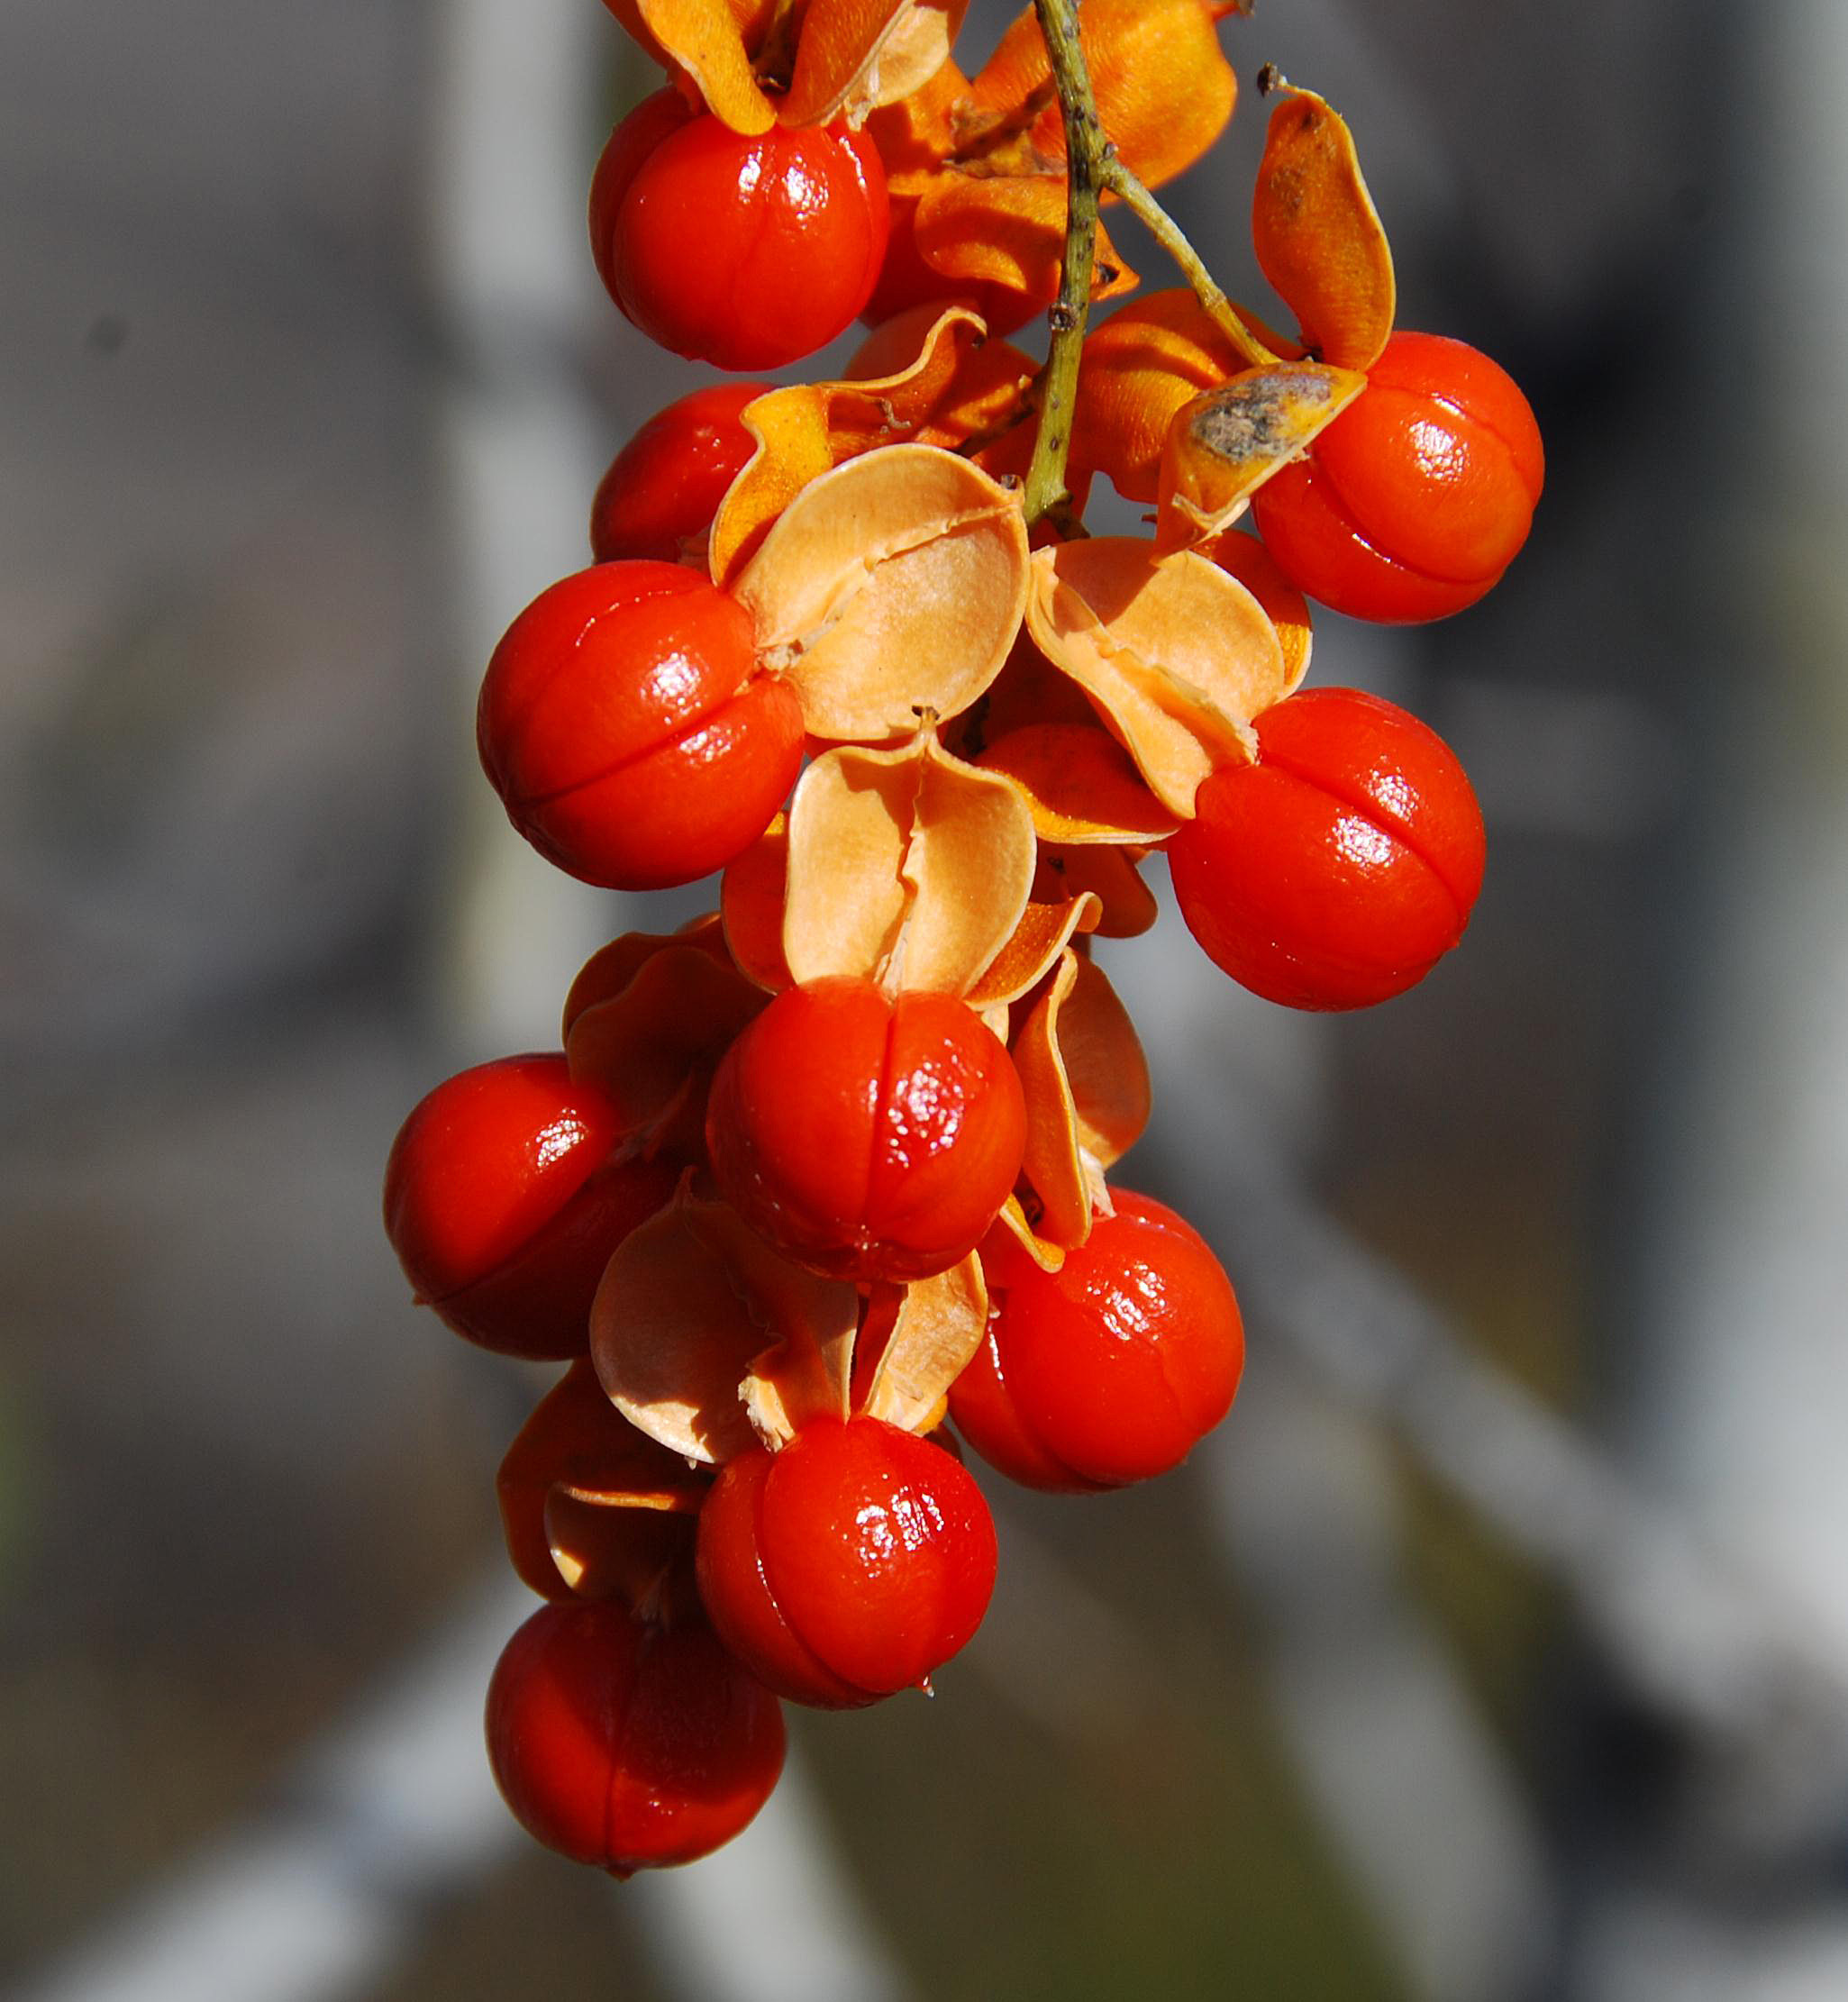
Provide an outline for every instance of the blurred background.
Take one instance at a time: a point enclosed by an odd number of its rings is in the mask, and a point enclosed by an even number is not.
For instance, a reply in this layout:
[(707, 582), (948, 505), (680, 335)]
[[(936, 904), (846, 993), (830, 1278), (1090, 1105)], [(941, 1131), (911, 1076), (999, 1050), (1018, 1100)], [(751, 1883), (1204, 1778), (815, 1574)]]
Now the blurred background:
[[(1217, 1245), (1245, 1304), (1252, 1359), (1237, 1410), (1178, 1476), (1108, 1500), (1062, 1502), (997, 1490), (1004, 1568), (992, 1616), (937, 1695), (853, 1717), (792, 1714), (791, 1774), (754, 1830), (712, 1863), (619, 1887), (532, 1848), (494, 1797), (478, 1741), (487, 1669), (529, 1603), (501, 1558), (492, 1470), (544, 1378), (469, 1349), (412, 1308), (377, 1221), (380, 1164), (409, 1106), (461, 1065), (550, 1042), (571, 972), (603, 939), (699, 906), (599, 895), (552, 875), (507, 829), (472, 762), (473, 689), (498, 632), (536, 590), (578, 563), (595, 478), (642, 419), (706, 376), (652, 350), (602, 297), (582, 241), (582, 196), (605, 131), (654, 80), (596, 0), (5, 0), (0, 28), (0, 1983), (32, 2002), (616, 1996), (643, 2002), (902, 2002), (1241, 1995), (1367, 2002), (1839, 2002), (1848, 1988), (1848, 17), (1832, 0), (1635, 0), (1611, 10), (1283, 0), (1222, 29), (1247, 101), (1171, 205), (1234, 292), (1255, 293), (1243, 218), (1264, 122), (1250, 79), (1270, 59), (1347, 112), (1398, 255), (1403, 319), (1486, 347), (1528, 388), (1549, 442), (1549, 487), (1527, 553), (1485, 605), (1438, 628), (1389, 632), (1320, 621), (1315, 676), (1392, 694), (1446, 734), (1476, 779), (1491, 831), (1490, 877), (1466, 947), (1410, 996), (1359, 1018), (1288, 1017), (1223, 980), (1174, 918), (1106, 959), (1150, 1047), (1158, 1110), (1126, 1179), (1181, 1206)], [(974, 68), (1010, 10), (978, 4), (960, 51)]]

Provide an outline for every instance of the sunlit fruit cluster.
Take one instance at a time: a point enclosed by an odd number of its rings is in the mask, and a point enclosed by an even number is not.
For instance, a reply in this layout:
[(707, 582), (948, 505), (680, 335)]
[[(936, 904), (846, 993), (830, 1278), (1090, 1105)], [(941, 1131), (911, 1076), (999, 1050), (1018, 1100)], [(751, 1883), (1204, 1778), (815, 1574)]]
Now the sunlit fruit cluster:
[[(716, 909), (674, 933), (625, 933), (592, 958), (565, 997), (560, 1048), (478, 1065), (435, 1088), (403, 1125), (386, 1174), (386, 1227), (418, 1298), (464, 1337), (510, 1356), (569, 1364), (506, 1453), (498, 1490), (511, 1561), (545, 1604), (508, 1643), (488, 1695), (488, 1751), (508, 1804), (540, 1842), (619, 1874), (705, 1855), (750, 1821), (778, 1776), (784, 1700), (851, 1709), (931, 1682), (978, 1630), (997, 1574), (997, 1533), (964, 1451), (1033, 1488), (1092, 1494), (1170, 1470), (1231, 1407), (1244, 1357), (1239, 1306), (1215, 1254), (1186, 1221), (1110, 1178), (1151, 1113), (1143, 1052), (1092, 948), (1153, 924), (1142, 864), (1163, 850), (1184, 919), (1212, 960), (1253, 993), (1300, 1009), (1352, 1009), (1409, 988), (1461, 937), (1483, 875), (1483, 824), (1458, 760), (1404, 709), (1348, 687), (1309, 687), (1310, 597), (1361, 618), (1411, 621), (1455, 613), (1490, 588), (1523, 543), (1542, 482), (1541, 443), (1526, 403), (1500, 369), (1461, 342), (1396, 331), (1393, 266), (1344, 123), (1321, 99), (1279, 80), (1252, 215), (1258, 261), (1299, 332), (1284, 339), (1194, 275), (1082, 326), (1067, 301), (1050, 314), (1051, 364), (1003, 339), (1052, 308), (1080, 224), (1068, 226), (1065, 113), (1084, 93), (1029, 7), (972, 77), (952, 60), (958, 0), (607, 0), (669, 79), (613, 132), (590, 190), (592, 255), (623, 315), (674, 352), (736, 371), (783, 368), (866, 317), (871, 331), (838, 379), (699, 387), (654, 416), (617, 454), (591, 505), (592, 566), (556, 582), (514, 619), (489, 662), (478, 711), (480, 759), (514, 826), (551, 862), (587, 884), (643, 891), (722, 873)], [(1148, 187), (1197, 161), (1230, 118), (1236, 89), (1212, 0), (1086, 0), (1081, 33), (1102, 133)], [(1087, 535), (1082, 505), (1097, 477), (1153, 512), (1147, 537)], [(1091, 304), (1138, 283), (1099, 228)]]

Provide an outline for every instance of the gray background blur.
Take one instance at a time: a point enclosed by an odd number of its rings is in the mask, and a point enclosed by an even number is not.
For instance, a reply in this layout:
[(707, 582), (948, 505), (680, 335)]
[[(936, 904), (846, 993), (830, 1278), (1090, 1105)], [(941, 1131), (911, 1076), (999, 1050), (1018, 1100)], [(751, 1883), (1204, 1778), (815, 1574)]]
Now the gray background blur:
[[(651, 2002), (1245, 1996), (1466, 2002), (1837, 2002), (1848, 1989), (1848, 17), (1829, 0), (1635, 0), (1607, 10), (1279, 0), (1222, 32), (1248, 91), (1229, 140), (1175, 192), (1175, 208), (1235, 291), (1253, 284), (1240, 234), (1263, 120), (1249, 79), (1270, 59), (1347, 111), (1398, 253), (1404, 321), (1476, 341), (1529, 388), (1550, 446), (1549, 487), (1528, 552), (1481, 609), (1412, 634), (1320, 623), (1314, 675), (1393, 693), (1452, 738), (1491, 825), (1491, 873), (1467, 947), (1411, 996), (1354, 1020), (1287, 1017), (1220, 979), (1174, 920), (1109, 957), (1154, 1060), (1158, 1113), (1128, 1178), (1178, 1203), (1215, 1239), (1247, 1305), (1252, 1364), (1234, 1416), (1179, 1476), (1106, 1501), (1003, 1496), (996, 1611), (935, 1701), (793, 1722), (795, 1770), (759, 1826), (713, 1863), (619, 1888), (527, 1846), (491, 1795), (478, 1743), (486, 1666), (524, 1608), (498, 1560), (491, 1471), (540, 1382), (415, 1316), (377, 1224), (381, 1159), (408, 1106), (460, 1064), (546, 1042), (576, 963), (614, 930), (696, 906), (607, 898), (553, 877), (514, 838), (472, 767), (472, 691), (493, 638), (533, 592), (581, 560), (587, 496), (608, 454), (656, 406), (706, 377), (652, 350), (601, 299), (581, 242), (582, 195), (604, 130), (651, 83), (596, 0), (8, 0), (0, 12), (0, 1978), (36, 2002), (617, 1996)], [(1006, 10), (978, 5), (963, 45), (974, 68)]]

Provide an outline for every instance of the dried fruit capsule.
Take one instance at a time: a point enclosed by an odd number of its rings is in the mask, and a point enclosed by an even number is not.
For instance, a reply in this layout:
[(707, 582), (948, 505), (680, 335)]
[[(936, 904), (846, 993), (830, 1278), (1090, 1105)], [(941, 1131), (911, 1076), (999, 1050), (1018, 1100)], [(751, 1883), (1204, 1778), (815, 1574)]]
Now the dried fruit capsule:
[(1229, 1279), (1205, 1241), (1178, 1214), (1150, 1198), (1117, 1189), (1115, 1215), (1097, 1215), (1086, 1243), (1070, 1251), (1058, 1273), (1047, 1273), (1024, 1258), (1008, 1261), (981, 1349), (950, 1391), (951, 1415), (970, 1445), (999, 1470), (1032, 1488), (1070, 1492), (1094, 1491), (1152, 1477), (1177, 1466), (1232, 1406), (1243, 1365), (1243, 1324)]
[(560, 1360), (586, 1352), (590, 1306), (605, 1264), (629, 1231), (661, 1206), (672, 1193), (674, 1172), (666, 1163), (614, 1155), (625, 1128), (621, 1111), (602, 1090), (573, 1080), (561, 1055), (533, 1053), (474, 1067), (436, 1087), (409, 1115), (393, 1144), (385, 1178), (386, 1231), (419, 1298), (455, 1331), (487, 1348), (528, 1358)]
[(593, 252), (604, 281), (624, 314), (649, 337), (678, 354), (730, 369), (765, 369), (802, 359), (844, 330), (866, 305), (886, 254), (888, 213), (884, 168), (870, 141), (842, 127), (776, 126), (756, 136), (735, 132), (711, 113), (696, 114), (672, 90), (647, 99), (612, 135), (593, 179), (589, 216)]
[(1266, 998), (1312, 1010), (1370, 1006), (1414, 986), (1462, 936), (1480, 886), (1486, 852), (1480, 812), (1466, 775), (1443, 740), (1406, 711), (1363, 692), (1334, 688), (1299, 693), (1257, 718), (1258, 762), (1218, 770), (1198, 788), (1196, 814), (1168, 844), (1171, 872), (1182, 915), (1202, 949), (1231, 977)]
[(1316, 440), (1306, 458), (1278, 471), (1252, 497), (1252, 514), (1268, 549), (1297, 588), (1338, 612), (1378, 623), (1416, 623), (1444, 616), (1474, 603), (1494, 586), (1525, 541), (1543, 482), (1543, 451), (1532, 411), (1516, 385), (1494, 361), (1461, 342), (1431, 334), (1395, 333), (1369, 375), (1368, 387)]
[(744, 407), (770, 388), (767, 383), (747, 382), (713, 385), (676, 400), (650, 419), (617, 453), (598, 487), (591, 507), (590, 537), (593, 554), (598, 564), (626, 559), (679, 562), (686, 545), (696, 542), (710, 527), (725, 492), (758, 447), (741, 420)]
[(785, 990), (739, 1037), (718, 1070), (708, 1104), (707, 1140), (720, 1191), (753, 1227), (802, 1263), (834, 1277), (912, 1280), (947, 1269), (979, 1244), (1019, 1173), (1025, 1136), (1024, 1094), (1008, 1053), (970, 1007), (947, 995), (907, 992), (891, 997), (870, 980), (836, 977)]
[(569, 1858), (625, 1877), (637, 1869), (684, 1863), (709, 1853), (745, 1828), (769, 1797), (781, 1770), (786, 1740), (779, 1705), (724, 1649), (703, 1621), (657, 1629), (609, 1602), (544, 1606), (516, 1632), (499, 1658), (487, 1697), (487, 1738), (494, 1776), (514, 1815), (537, 1841)]
[(690, 881), (726, 864), (761, 833), (795, 780), (804, 747), (799, 703), (786, 683), (758, 670), (751, 618), (733, 600), (692, 569), (657, 561), (603, 564), (555, 583), (518, 616), (495, 651), (482, 687), (477, 722), (480, 760), (516, 828), (549, 860), (583, 881), (636, 890)]
[(727, 1462), (700, 1513), (696, 1561), (700, 1594), (723, 1640), (763, 1683), (794, 1700), (827, 1707), (856, 1707), (918, 1683), (966, 1644), (980, 1623), (992, 1593), (997, 1554), (992, 1519), (972, 1476), (942, 1448), (875, 1418), (812, 1421), (775, 1455), (759, 1447)]

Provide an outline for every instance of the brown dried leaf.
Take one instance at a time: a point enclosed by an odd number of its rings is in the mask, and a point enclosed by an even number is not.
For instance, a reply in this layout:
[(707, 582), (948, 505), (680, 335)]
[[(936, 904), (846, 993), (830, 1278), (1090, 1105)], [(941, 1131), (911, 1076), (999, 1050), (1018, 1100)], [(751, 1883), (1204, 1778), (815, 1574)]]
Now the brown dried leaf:
[(824, 755), (806, 773), (792, 802), (783, 947), (786, 963), (797, 982), (842, 974), (878, 979), (891, 988), (965, 994), (1004, 945), (1025, 907), (1033, 873), (1036, 843), (1025, 798), (1010, 780), (954, 759), (926, 729), (902, 749), (881, 751), (843, 746)]
[(893, 445), (850, 460), (808, 485), (782, 514), (735, 584), (734, 594), (753, 616), (765, 665), (787, 676), (798, 694), (809, 733), (833, 742), (884, 742), (915, 732), (922, 715), (952, 716), (981, 695), (1006, 660), (1024, 612), (1030, 566), (1020, 498), (953, 453), (923, 445)]
[(1094, 538), (1042, 550), (1033, 560), (1033, 587), (1027, 618), (1034, 641), (1050, 660), (1080, 686), (1124, 745), (1156, 797), (1175, 814), (1189, 819), (1197, 786), (1216, 768), (1250, 761), (1255, 753), (1250, 719), (1280, 698), (1288, 681), (1277, 633), (1252, 594), (1222, 569), (1190, 551), (1160, 560), (1150, 543), (1129, 538)]
[(852, 1286), (818, 1278), (780, 1258), (724, 1205), (696, 1199), (685, 1184), (674, 1203), (624, 1240), (606, 1269), (591, 1314), (591, 1356), (606, 1395), (627, 1419), (666, 1446), (691, 1460), (721, 1463), (756, 1442), (760, 1423), (775, 1437), (810, 1415), (847, 1415), (847, 1385), (859, 1301)]
[(1396, 284), (1389, 246), (1360, 168), (1346, 122), (1315, 94), (1285, 86), (1286, 96), (1272, 112), (1253, 200), (1253, 241), (1258, 260), (1268, 280), (1297, 316), (1307, 345), (1330, 363), (1363, 373), (1377, 361), (1391, 332), (1396, 312)]
[(1026, 793), (1036, 831), (1042, 841), (1070, 844), (1149, 844), (1166, 840), (1181, 824), (1150, 793), (1121, 744), (1105, 731), (1089, 724), (1049, 723), (1029, 724), (991, 742), (979, 760), (982, 769), (1006, 773)]
[(875, 1367), (864, 1405), (866, 1414), (912, 1432), (928, 1430), (951, 1386), (981, 1344), (989, 1306), (979, 1259), (973, 1252), (953, 1269), (905, 1288), (896, 1323)]
[(1253, 492), (1309, 444), (1367, 385), (1363, 374), (1297, 359), (1246, 370), (1182, 405), (1170, 423), (1160, 468), (1158, 544), (1165, 551), (1218, 535), (1243, 513)]
[(780, 109), (784, 123), (824, 125), (842, 117), (855, 127), (877, 106), (895, 103), (929, 81), (947, 60), (969, 0), (813, 0), (803, 20), (793, 78)]

